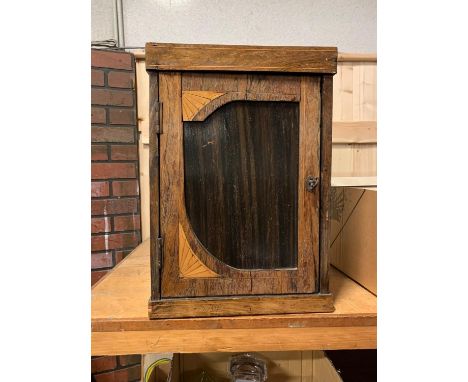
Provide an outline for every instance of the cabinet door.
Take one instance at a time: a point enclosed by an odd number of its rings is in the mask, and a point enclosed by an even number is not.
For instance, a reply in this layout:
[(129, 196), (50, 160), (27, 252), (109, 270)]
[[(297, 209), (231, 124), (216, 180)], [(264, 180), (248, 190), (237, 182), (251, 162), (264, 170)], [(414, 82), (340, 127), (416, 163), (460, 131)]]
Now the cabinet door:
[(172, 73), (159, 74), (159, 98), (162, 103), (162, 133), (160, 137), (160, 229), (163, 240), (161, 298), (305, 293), (318, 291), (319, 249), (319, 216), (320, 188), (309, 181), (320, 176), (320, 78), (311, 76), (204, 73)]

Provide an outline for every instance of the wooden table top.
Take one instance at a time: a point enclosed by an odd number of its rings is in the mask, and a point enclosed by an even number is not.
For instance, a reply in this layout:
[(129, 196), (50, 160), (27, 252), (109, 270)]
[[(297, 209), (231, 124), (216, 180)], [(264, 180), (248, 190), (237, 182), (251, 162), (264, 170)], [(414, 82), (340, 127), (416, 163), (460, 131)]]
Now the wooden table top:
[(179, 352), (183, 353), (220, 351), (227, 352), (338, 349), (367, 349), (376, 348), (377, 297), (332, 267), (330, 274), (330, 287), (335, 299), (335, 311), (331, 313), (319, 313), (209, 318), (149, 320), (147, 306), (150, 293), (150, 248), (149, 241), (147, 239), (92, 288), (92, 355), (140, 354), (166, 352)]

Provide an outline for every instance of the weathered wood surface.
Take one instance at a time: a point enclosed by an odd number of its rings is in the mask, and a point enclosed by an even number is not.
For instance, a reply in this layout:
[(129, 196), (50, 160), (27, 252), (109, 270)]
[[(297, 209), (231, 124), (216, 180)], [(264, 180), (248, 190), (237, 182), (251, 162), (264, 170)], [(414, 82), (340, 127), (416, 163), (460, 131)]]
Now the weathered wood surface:
[(160, 228), (159, 224), (160, 214), (159, 165), (160, 161), (159, 144), (159, 133), (161, 118), (159, 100), (159, 90), (158, 75), (152, 72), (149, 79), (149, 92), (151, 95), (149, 98), (150, 103), (149, 108), (149, 132), (150, 150), (149, 154), (150, 202), (150, 234), (153, 239), (151, 242), (151, 264), (154, 264), (151, 268), (151, 299), (157, 299), (161, 297), (160, 288), (161, 281), (160, 278), (160, 272), (161, 256), (159, 244), (157, 239), (160, 235)]
[(337, 57), (337, 47), (295, 47), (273, 46), (260, 46), (191, 44), (146, 43), (146, 69), (192, 71), (237, 71), (260, 72), (285, 72), (308, 73), (336, 73)]
[(235, 101), (221, 107), (203, 122), (184, 122), (184, 161), (185, 205), (192, 229), (200, 241), (211, 254), (224, 263), (239, 269), (297, 268), (297, 195), (299, 152), (299, 104), (295, 102), (255, 102)]
[(149, 307), (150, 318), (171, 318), (204, 317), (254, 315), (275, 314), (305, 313), (310, 312), (332, 312), (334, 309), (332, 296), (315, 294), (309, 295), (301, 294), (297, 295), (263, 296), (234, 297), (228, 299), (222, 298), (208, 298), (172, 299), (166, 299), (150, 302)]
[[(233, 101), (280, 101), (299, 102), (300, 98), (293, 94), (271, 93), (232, 92), (226, 92), (206, 102), (202, 102), (194, 103), (192, 100), (192, 104), (187, 106), (183, 112), (183, 121), (203, 121), (215, 111), (224, 105)], [(183, 92), (182, 101), (183, 105), (191, 98), (183, 95), (188, 94), (193, 94), (198, 92)]]
[(155, 353), (164, 351), (180, 352), (237, 351), (278, 350), (375, 348), (377, 317), (376, 297), (334, 268), (330, 269), (330, 289), (334, 297), (335, 312), (331, 313), (318, 313), (186, 319), (172, 319), (150, 320), (148, 316), (148, 301), (150, 293), (149, 239), (138, 247), (112, 271), (95, 285), (92, 290), (92, 355), (133, 354)]
[[(320, 255), (319, 251), (320, 229), (321, 191), (321, 185), (325, 180), (321, 178), (321, 121), (322, 117), (321, 106), (321, 89), (319, 77), (309, 77), (303, 76), (301, 80), (300, 129), (298, 201), (298, 251), (301, 256), (304, 275), (313, 286), (314, 290), (319, 291), (319, 277)], [(309, 176), (318, 178), (319, 183), (311, 192), (307, 190), (306, 180)]]
[(323, 76), (321, 86), (321, 123), (320, 130), (321, 134), (320, 143), (320, 169), (321, 173), (320, 194), (320, 279), (320, 289), (321, 293), (329, 293), (329, 254), (330, 208), (331, 171), (332, 139), (332, 127), (333, 85), (333, 80), (332, 76)]
[[(305, 192), (305, 179), (307, 175), (319, 176), (319, 159), (320, 81), (319, 77), (302, 77), (287, 75), (196, 73), (161, 72), (160, 77), (160, 99), (163, 104), (163, 133), (160, 138), (161, 164), (160, 186), (161, 190), (161, 231), (164, 237), (164, 266), (162, 272), (162, 298), (179, 297), (228, 296), (238, 295), (312, 293), (317, 290), (318, 270), (318, 230), (319, 188), (311, 192)], [(299, 202), (304, 209), (299, 210), (298, 235), (298, 265), (296, 269), (269, 269), (252, 271), (235, 269), (217, 259), (202, 245), (193, 231), (185, 206), (183, 131), (181, 100), (182, 92), (195, 90), (219, 93), (237, 92), (254, 95), (260, 99), (269, 94), (291, 95), (300, 99), (304, 98), (304, 102), (300, 102), (300, 113), (310, 116), (302, 119), (299, 153), (300, 166), (299, 171), (304, 179), (298, 182)], [(196, 255), (206, 267), (222, 277), (215, 278), (189, 279), (180, 277), (178, 263), (178, 234), (179, 224), (183, 229), (190, 247)]]

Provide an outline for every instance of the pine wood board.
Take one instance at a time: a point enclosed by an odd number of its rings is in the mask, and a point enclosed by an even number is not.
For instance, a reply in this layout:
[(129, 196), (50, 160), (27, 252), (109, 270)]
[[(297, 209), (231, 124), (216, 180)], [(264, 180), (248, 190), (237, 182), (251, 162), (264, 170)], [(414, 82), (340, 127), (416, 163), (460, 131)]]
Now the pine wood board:
[(138, 142), (140, 181), (141, 215), (141, 232), (143, 240), (149, 238), (150, 230), (150, 218), (149, 214), (150, 206), (149, 167), (149, 77), (146, 69), (144, 60), (136, 59), (136, 79), (137, 101), (138, 129), (140, 131)]
[(376, 348), (376, 297), (340, 272), (332, 268), (330, 274), (330, 286), (335, 298), (335, 311), (331, 313), (321, 313), (213, 318), (149, 320), (147, 309), (150, 291), (149, 241), (148, 239), (95, 285), (92, 290), (92, 355), (99, 355), (155, 353), (164, 351), (175, 352), (248, 351), (343, 349)]
[(354, 144), (373, 143), (377, 143), (377, 123), (374, 121), (353, 121), (349, 122), (333, 122), (333, 133), (332, 140), (334, 144)]

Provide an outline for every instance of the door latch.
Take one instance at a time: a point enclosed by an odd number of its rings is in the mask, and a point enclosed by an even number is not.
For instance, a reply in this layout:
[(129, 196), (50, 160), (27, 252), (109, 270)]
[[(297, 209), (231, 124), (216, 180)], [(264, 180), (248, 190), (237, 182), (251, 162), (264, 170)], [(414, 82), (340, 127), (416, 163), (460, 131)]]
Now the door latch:
[(306, 179), (306, 185), (307, 191), (312, 192), (316, 186), (317, 186), (319, 182), (319, 178), (318, 177), (308, 176)]

